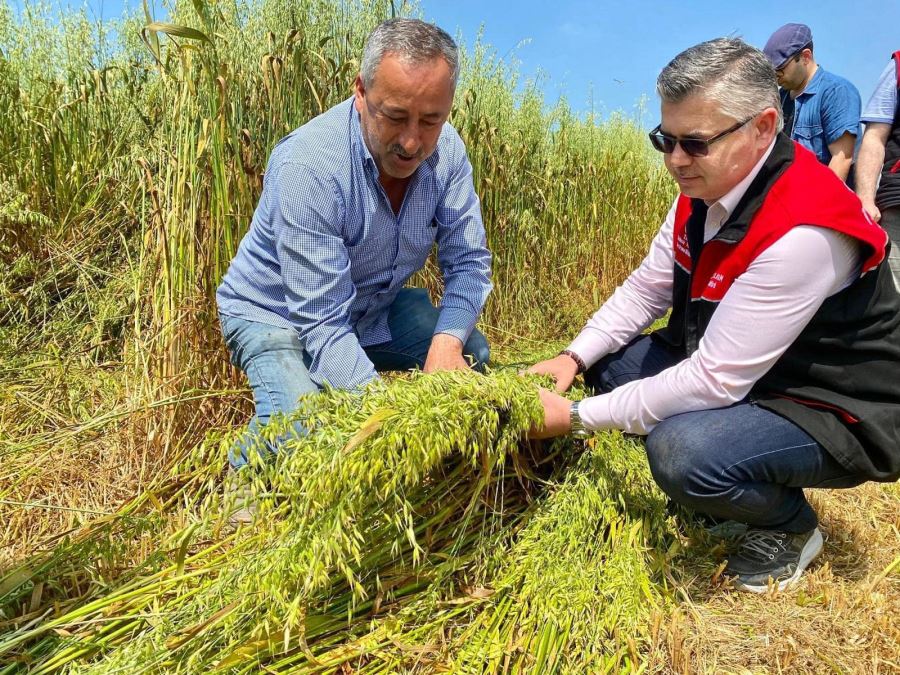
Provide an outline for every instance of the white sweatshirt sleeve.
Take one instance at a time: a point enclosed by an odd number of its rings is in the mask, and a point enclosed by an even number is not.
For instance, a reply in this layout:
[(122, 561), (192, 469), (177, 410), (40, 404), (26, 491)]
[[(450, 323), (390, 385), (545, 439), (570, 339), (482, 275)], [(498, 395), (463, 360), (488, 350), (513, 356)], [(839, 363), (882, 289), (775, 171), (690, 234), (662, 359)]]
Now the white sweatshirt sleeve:
[(580, 408), (583, 423), (590, 429), (614, 428), (637, 434), (648, 434), (659, 421), (680, 413), (728, 406), (744, 398), (753, 386), (773, 365), (805, 327), (826, 298), (851, 284), (859, 272), (861, 248), (856, 240), (834, 231), (819, 227), (801, 226), (793, 229), (754, 260), (745, 272), (737, 278), (716, 309), (696, 352), (683, 361), (657, 375), (626, 384), (609, 393), (585, 399)]

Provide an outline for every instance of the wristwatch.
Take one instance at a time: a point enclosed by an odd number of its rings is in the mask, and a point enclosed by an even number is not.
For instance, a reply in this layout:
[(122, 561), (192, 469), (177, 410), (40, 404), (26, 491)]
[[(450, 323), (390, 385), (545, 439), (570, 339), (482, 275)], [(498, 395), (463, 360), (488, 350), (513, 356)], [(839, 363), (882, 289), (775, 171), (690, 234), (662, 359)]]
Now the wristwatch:
[(579, 412), (580, 401), (570, 403), (570, 425), (571, 429), (570, 434), (576, 437), (586, 437), (591, 434), (585, 427)]

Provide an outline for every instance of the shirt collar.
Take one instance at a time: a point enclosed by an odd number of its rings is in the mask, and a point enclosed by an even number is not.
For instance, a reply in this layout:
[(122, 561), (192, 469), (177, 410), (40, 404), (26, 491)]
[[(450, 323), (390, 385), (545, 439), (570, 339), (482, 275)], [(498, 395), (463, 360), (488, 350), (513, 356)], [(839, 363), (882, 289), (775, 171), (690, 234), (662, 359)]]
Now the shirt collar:
[(822, 67), (817, 65), (816, 70), (805, 88), (798, 96), (811, 95), (817, 94), (819, 88), (822, 83), (823, 70)]
[(351, 118), (350, 122), (351, 144), (356, 154), (357, 158), (361, 160), (363, 164), (371, 167), (377, 173), (377, 167), (371, 154), (363, 138), (361, 128), (360, 116), (355, 104), (355, 95), (350, 100)]
[(759, 173), (775, 147), (775, 138), (765, 152), (744, 179), (743, 179), (725, 195), (711, 204), (708, 205), (711, 210), (724, 211), (719, 223), (724, 223), (732, 213), (748, 189), (750, 185)]

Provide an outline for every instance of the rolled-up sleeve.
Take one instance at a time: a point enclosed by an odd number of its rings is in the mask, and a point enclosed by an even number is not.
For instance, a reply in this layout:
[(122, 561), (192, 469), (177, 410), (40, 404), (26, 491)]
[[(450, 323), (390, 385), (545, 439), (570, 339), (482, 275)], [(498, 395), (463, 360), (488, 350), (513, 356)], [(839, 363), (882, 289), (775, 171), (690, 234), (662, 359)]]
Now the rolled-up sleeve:
[(849, 82), (843, 81), (823, 91), (823, 101), (821, 106), (823, 131), (827, 145), (833, 143), (844, 134), (848, 132), (854, 136), (859, 136), (859, 124), (861, 108), (861, 98), (855, 87)]
[(344, 389), (356, 388), (377, 377), (373, 365), (364, 352), (349, 322), (350, 308), (356, 293), (351, 277), (349, 255), (341, 235), (340, 224), (345, 216), (338, 191), (332, 181), (319, 177), (307, 166), (289, 163), (281, 166), (268, 179), (264, 197), (267, 201), (276, 242), (277, 259), (281, 267), (284, 292), (290, 320), (298, 332), (303, 347), (311, 359), (309, 373), (312, 380), (320, 386), (325, 384)]
[(460, 140), (456, 139), (457, 153), (448, 185), (436, 208), (438, 259), (445, 285), (435, 332), (453, 335), (465, 343), (474, 328), (486, 300), (492, 288), (490, 277), (491, 256), (488, 250), (479, 200), (474, 189), (471, 166)]

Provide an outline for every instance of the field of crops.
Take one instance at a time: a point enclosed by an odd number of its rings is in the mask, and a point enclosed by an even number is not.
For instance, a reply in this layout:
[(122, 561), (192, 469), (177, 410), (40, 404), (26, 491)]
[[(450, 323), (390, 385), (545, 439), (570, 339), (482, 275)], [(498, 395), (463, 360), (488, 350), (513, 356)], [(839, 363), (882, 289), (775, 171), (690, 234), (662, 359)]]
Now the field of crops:
[[(282, 135), (349, 96), (364, 37), (393, 7), (383, 0), (238, 0), (229, 4), (194, 0), (174, 7), (163, 23), (145, 14), (102, 25), (30, 5), (22, 15), (0, 7), (0, 673), (413, 672), (900, 672), (900, 488), (873, 484), (849, 491), (812, 493), (826, 536), (825, 553), (796, 591), (750, 598), (723, 588), (720, 563), (728, 542), (712, 541), (690, 513), (673, 510), (651, 480), (639, 440), (608, 432), (583, 441), (526, 444), (522, 433), (540, 416), (535, 380), (517, 374), (523, 365), (556, 352), (641, 258), (675, 191), (638, 126), (626, 118), (597, 120), (550, 102), (484, 45), (466, 53), (452, 120), (467, 144), (494, 259), (494, 289), (481, 323), (496, 357), (490, 374), (400, 375), (375, 384), (361, 398), (333, 390), (308, 401), (295, 416), (316, 433), (290, 439), (276, 461), (258, 465), (247, 486), (259, 498), (261, 515), (253, 525), (233, 532), (222, 517), (232, 507), (223, 496), (227, 447), (253, 411), (245, 382), (228, 364), (215, 317), (214, 290), (251, 219), (269, 150)], [(415, 282), (441, 294), (435, 267), (430, 263)], [(287, 434), (295, 419), (282, 419), (266, 433)]]

